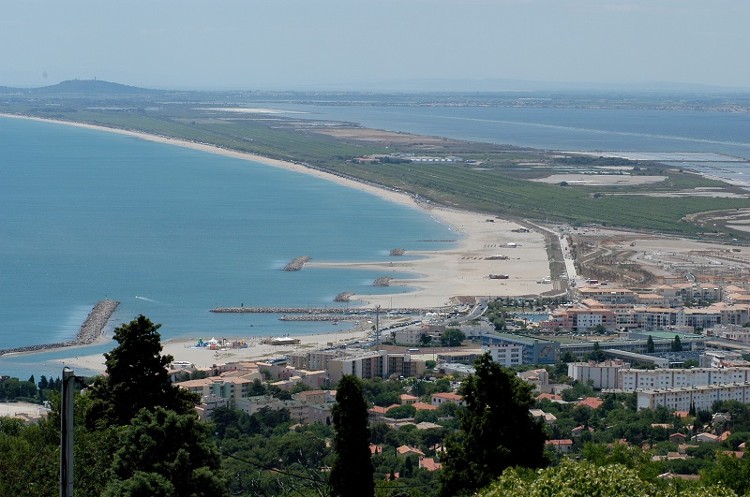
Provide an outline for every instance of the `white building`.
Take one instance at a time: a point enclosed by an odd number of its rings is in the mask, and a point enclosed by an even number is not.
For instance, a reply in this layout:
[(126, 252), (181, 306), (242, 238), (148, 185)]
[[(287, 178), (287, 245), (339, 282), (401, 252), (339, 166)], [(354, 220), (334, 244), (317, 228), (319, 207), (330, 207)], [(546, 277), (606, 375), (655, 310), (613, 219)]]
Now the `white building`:
[(549, 379), (549, 372), (545, 369), (535, 369), (530, 371), (520, 372), (516, 375), (525, 381), (525, 382), (530, 384), (538, 391), (543, 393), (550, 392)]
[(689, 411), (692, 405), (697, 410), (710, 410), (713, 403), (717, 401), (734, 400), (744, 403), (750, 403), (750, 383), (737, 384), (710, 385), (686, 388), (660, 389), (637, 391), (637, 409), (651, 409), (662, 406), (672, 410)]
[(588, 383), (590, 380), (594, 389), (614, 389), (619, 388), (618, 377), (618, 372), (622, 369), (628, 369), (630, 365), (620, 360), (610, 360), (600, 363), (592, 362), (584, 362), (568, 363), (568, 376), (582, 383)]
[(520, 366), (523, 362), (523, 346), (519, 344), (492, 344), (486, 348), (490, 353), (493, 361), (505, 367)]
[(705, 368), (692, 368), (690, 369), (670, 369), (642, 370), (632, 369), (618, 371), (619, 383), (618, 388), (626, 392), (646, 390), (665, 390), (689, 388), (717, 385), (736, 384), (744, 384), (750, 382), (750, 368), (725, 368), (721, 369)]

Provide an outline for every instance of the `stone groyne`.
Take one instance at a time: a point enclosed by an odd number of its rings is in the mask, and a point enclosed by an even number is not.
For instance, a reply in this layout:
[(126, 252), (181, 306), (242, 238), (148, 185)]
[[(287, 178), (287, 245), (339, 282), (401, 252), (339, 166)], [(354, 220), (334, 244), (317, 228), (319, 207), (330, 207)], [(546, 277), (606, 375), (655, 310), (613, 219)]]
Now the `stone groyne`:
[(284, 266), (283, 271), (299, 271), (303, 268), (305, 264), (311, 260), (311, 257), (307, 256), (302, 256), (294, 259)]
[(355, 295), (351, 292), (341, 292), (343, 293), (339, 293), (334, 299), (334, 302), (349, 302), (351, 298), (352, 295)]
[(0, 356), (11, 353), (30, 352), (41, 351), (79, 345), (85, 345), (93, 343), (103, 334), (104, 328), (119, 304), (119, 302), (110, 300), (105, 300), (97, 303), (89, 314), (79, 330), (74, 340), (64, 342), (41, 344), (10, 348), (0, 349)]
[(80, 329), (74, 342), (78, 345), (88, 344), (92, 343), (102, 336), (105, 327), (118, 306), (119, 302), (111, 300), (104, 300), (97, 303), (87, 317)]
[(384, 276), (380, 276), (382, 277), (378, 277), (373, 283), (373, 286), (378, 287), (388, 287), (393, 279), (392, 277)]

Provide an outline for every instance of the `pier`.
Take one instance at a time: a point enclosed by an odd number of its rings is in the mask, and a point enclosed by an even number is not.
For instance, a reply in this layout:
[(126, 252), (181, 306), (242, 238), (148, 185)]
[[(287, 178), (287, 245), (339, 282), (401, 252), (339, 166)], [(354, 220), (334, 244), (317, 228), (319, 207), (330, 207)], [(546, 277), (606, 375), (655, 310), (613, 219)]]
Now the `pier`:
[(12, 348), (0, 349), (0, 356), (11, 353), (34, 352), (81, 345), (87, 345), (94, 342), (102, 336), (106, 325), (120, 303), (112, 300), (104, 300), (97, 303), (93, 308), (80, 328), (75, 338), (71, 341), (54, 343), (32, 345)]

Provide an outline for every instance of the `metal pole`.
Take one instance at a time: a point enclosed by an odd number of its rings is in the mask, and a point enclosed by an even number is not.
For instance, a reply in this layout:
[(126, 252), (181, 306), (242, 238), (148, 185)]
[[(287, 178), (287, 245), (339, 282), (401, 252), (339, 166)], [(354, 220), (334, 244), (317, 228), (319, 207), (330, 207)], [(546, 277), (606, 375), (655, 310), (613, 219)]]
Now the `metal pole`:
[(75, 379), (74, 371), (66, 367), (63, 371), (62, 379), (61, 436), (60, 485), (60, 497), (73, 497), (73, 464), (74, 460), (73, 455), (73, 383)]
[(376, 320), (375, 324), (376, 328), (376, 351), (380, 352), (380, 334), (379, 321), (379, 317), (380, 305), (376, 305)]

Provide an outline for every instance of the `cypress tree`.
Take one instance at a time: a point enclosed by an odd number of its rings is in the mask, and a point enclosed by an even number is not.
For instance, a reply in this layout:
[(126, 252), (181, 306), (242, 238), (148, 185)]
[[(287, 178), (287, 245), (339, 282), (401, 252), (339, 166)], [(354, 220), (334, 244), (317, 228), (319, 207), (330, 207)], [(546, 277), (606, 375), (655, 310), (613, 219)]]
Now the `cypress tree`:
[(369, 447), (370, 439), (367, 405), (362, 392), (362, 384), (356, 377), (347, 375), (342, 378), (338, 384), (336, 398), (337, 403), (332, 411), (335, 434), (333, 446), (336, 458), (331, 470), (329, 481), (332, 495), (342, 497), (356, 496), (361, 497), (374, 497), (374, 468), (371, 461), (371, 455)]

